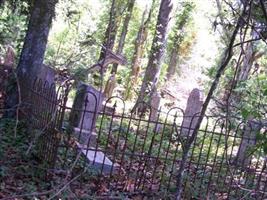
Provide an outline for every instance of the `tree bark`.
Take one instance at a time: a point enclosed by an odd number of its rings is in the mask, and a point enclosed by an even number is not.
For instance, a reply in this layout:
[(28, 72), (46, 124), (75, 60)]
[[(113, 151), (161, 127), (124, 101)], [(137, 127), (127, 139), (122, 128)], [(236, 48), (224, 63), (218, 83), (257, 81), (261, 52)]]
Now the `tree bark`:
[[(45, 0), (47, 1), (39, 0), (35, 0), (33, 7), (31, 9), (31, 13), (28, 28), (24, 42), (23, 48), (21, 53), (19, 63), (17, 67), (17, 74), (19, 82), (25, 84), (25, 81), (29, 82), (34, 79), (38, 75), (39, 71), (43, 64), (44, 57), (48, 38), (49, 31), (52, 23), (52, 20), (55, 14), (55, 6), (58, 0)], [(5, 107), (8, 111), (5, 113), (5, 117), (14, 117), (16, 113), (16, 106), (19, 102), (19, 98), (18, 89), (16, 83), (12, 77), (9, 82), (9, 86), (8, 97), (5, 103)], [(22, 100), (28, 96), (29, 90), (25, 89), (26, 90), (20, 90), (21, 94), (20, 95)]]
[(170, 60), (168, 65), (166, 77), (168, 80), (172, 78), (176, 72), (176, 71), (178, 64), (178, 57), (179, 47), (173, 47), (171, 51)]
[(31, 15), (26, 36), (24, 41), (24, 45), (22, 51), (17, 69), (19, 77), (23, 76), (28, 75), (33, 78), (37, 75), (39, 70), (43, 63), (46, 48), (49, 32), (52, 22), (52, 20), (55, 14), (55, 6), (58, 0), (45, 0), (47, 1), (40, 0), (36, 0), (33, 7), (31, 11)]
[[(128, 30), (129, 23), (131, 18), (133, 9), (135, 2), (135, 0), (129, 0), (128, 2), (127, 11), (125, 19), (123, 23), (122, 31), (120, 37), (117, 52), (117, 54), (120, 55), (123, 51), (124, 46), (126, 37)], [(105, 92), (106, 96), (111, 97), (114, 89), (116, 85), (116, 76), (118, 65), (119, 64), (113, 64), (113, 65), (110, 77), (109, 76), (109, 81), (107, 81), (105, 88)]]
[(124, 96), (125, 96), (125, 99), (128, 99), (132, 97), (132, 92), (131, 94), (132, 88), (136, 85), (140, 70), (141, 70), (141, 59), (143, 58), (146, 40), (147, 40), (148, 32), (148, 26), (150, 23), (155, 3), (155, 0), (153, 0), (152, 3), (152, 5), (149, 12), (148, 17), (145, 22), (145, 15), (147, 14), (147, 10), (144, 11), (140, 27), (139, 28), (135, 44), (135, 51), (132, 59), (132, 63), (131, 72), (128, 79)]
[(161, 64), (163, 56), (165, 49), (165, 44), (166, 40), (168, 23), (170, 19), (170, 15), (172, 8), (172, 1), (170, 0), (162, 0), (160, 6), (155, 33), (152, 46), (148, 63), (143, 81), (139, 95), (134, 110), (137, 109), (142, 112), (145, 108), (146, 107), (141, 108), (139, 102), (146, 102), (149, 106), (151, 99), (151, 97), (156, 90), (161, 68)]
[(109, 22), (106, 30), (104, 39), (103, 46), (101, 49), (100, 56), (98, 60), (99, 61), (103, 60), (105, 56), (106, 49), (112, 50), (114, 46), (115, 41), (118, 28), (118, 24), (117, 19), (118, 11), (116, 11), (116, 7), (115, 0), (112, 0), (112, 3), (110, 11)]
[[(123, 51), (124, 46), (125, 44), (126, 36), (128, 32), (128, 28), (129, 24), (132, 14), (135, 2), (135, 0), (129, 0), (127, 8), (127, 11), (125, 19), (123, 23), (122, 30), (120, 37), (118, 46), (117, 50), (117, 54), (121, 54)], [(114, 64), (112, 70), (111, 74), (116, 73), (117, 71), (118, 64)]]
[[(237, 81), (244, 81), (248, 79), (249, 79), (250, 72), (252, 71), (253, 65), (257, 59), (258, 59), (264, 55), (264, 53), (260, 52), (254, 47), (253, 42), (249, 42), (251, 43), (247, 43), (244, 51), (243, 62), (243, 63), (237, 76)], [(250, 35), (252, 35), (252, 39), (256, 38), (258, 36), (253, 36), (253, 34)]]

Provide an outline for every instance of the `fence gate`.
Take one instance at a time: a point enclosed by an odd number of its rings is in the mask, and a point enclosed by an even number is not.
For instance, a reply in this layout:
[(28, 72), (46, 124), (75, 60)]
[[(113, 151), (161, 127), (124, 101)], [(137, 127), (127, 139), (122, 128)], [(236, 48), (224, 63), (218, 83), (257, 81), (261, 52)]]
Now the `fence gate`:
[(23, 96), (23, 110), (22, 114), (26, 115), (29, 128), (33, 134), (33, 142), (37, 144), (39, 158), (46, 163), (47, 167), (53, 167), (57, 158), (57, 154), (60, 143), (62, 130), (62, 126), (65, 113), (66, 102), (70, 86), (68, 83), (63, 85), (59, 85), (55, 83), (50, 83), (37, 78), (32, 82), (30, 80), (24, 79), (20, 81), (20, 85), (22, 90), (27, 90), (27, 96)]

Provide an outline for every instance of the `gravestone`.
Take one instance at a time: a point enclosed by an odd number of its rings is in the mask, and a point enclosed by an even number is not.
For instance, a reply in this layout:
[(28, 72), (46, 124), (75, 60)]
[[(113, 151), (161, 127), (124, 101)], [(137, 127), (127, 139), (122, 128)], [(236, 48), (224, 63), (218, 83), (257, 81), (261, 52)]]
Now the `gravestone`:
[(238, 166), (242, 166), (244, 167), (249, 165), (252, 158), (252, 154), (251, 156), (250, 154), (253, 150), (256, 144), (256, 137), (257, 133), (261, 130), (262, 126), (262, 124), (253, 120), (248, 120), (248, 121), (243, 131), (242, 139), (237, 153), (236, 159), (236, 163)]
[[(37, 116), (40, 126), (41, 129), (46, 126), (53, 127), (55, 123), (49, 123), (49, 120), (54, 118), (58, 109), (57, 94), (55, 82), (56, 73), (54, 69), (47, 65), (44, 64), (38, 69), (37, 82), (34, 83), (34, 86), (30, 85), (26, 85), (26, 87), (22, 89), (26, 90), (30, 87), (36, 91), (28, 93), (25, 94), (29, 94), (27, 96), (23, 96), (23, 99), (33, 105), (35, 109), (30, 111), (29, 109), (29, 112), (34, 112), (31, 114), (37, 115)], [(28, 111), (24, 112), (28, 113)], [(28, 83), (32, 84), (31, 82)]]
[(151, 98), (151, 115), (150, 120), (153, 122), (155, 122), (155, 126), (153, 131), (156, 133), (160, 133), (160, 132), (162, 129), (162, 125), (159, 123), (157, 123), (159, 111), (161, 97), (159, 93), (158, 92), (154, 92)]
[(102, 93), (101, 93), (93, 87), (89, 85), (82, 83), (80, 83), (78, 87), (76, 95), (74, 101), (70, 118), (71, 125), (73, 126), (77, 137), (79, 138), (81, 143), (87, 143), (90, 137), (93, 143), (94, 140), (95, 142), (95, 133), (94, 133), (96, 121), (98, 116), (98, 113), (101, 107), (104, 97)]
[(83, 83), (81, 83), (78, 87), (77, 93), (74, 101), (70, 118), (71, 125), (74, 127), (74, 136), (78, 139), (77, 146), (82, 153), (87, 159), (89, 164), (97, 170), (103, 170), (104, 173), (111, 173), (115, 173), (119, 167), (116, 163), (114, 164), (98, 147), (96, 150), (96, 141), (97, 135), (95, 132), (95, 127), (98, 114), (102, 106), (102, 103), (104, 99), (104, 95), (100, 92), (91, 86)]
[(199, 117), (198, 115), (200, 115), (197, 113), (200, 113), (203, 103), (203, 98), (200, 90), (196, 88), (192, 90), (188, 98), (187, 103), (187, 104), (183, 118), (181, 129), (181, 135), (182, 137), (186, 137), (191, 136), (194, 130)]
[(53, 84), (54, 82), (55, 84), (56, 72), (54, 69), (47, 65), (43, 64), (38, 73), (38, 78), (42, 80), (43, 81), (47, 81), (49, 85)]
[(154, 92), (152, 95), (151, 100), (151, 119), (152, 121), (156, 121), (157, 119), (158, 112), (160, 104), (161, 97), (159, 93), (158, 92)]

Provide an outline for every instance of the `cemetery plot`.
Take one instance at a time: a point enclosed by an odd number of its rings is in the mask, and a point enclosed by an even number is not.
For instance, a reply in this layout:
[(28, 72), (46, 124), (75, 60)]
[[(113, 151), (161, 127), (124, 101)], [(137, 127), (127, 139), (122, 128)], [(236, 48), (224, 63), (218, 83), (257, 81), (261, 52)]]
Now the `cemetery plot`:
[[(182, 160), (183, 148), (195, 126), (195, 119), (202, 103), (200, 92), (196, 89), (190, 94), (185, 112), (179, 108), (172, 109), (166, 113), (162, 111), (150, 109), (145, 113), (137, 113), (125, 111), (125, 102), (119, 98), (111, 98), (102, 103), (104, 98), (100, 92), (90, 86), (81, 83), (72, 108), (65, 106), (68, 98), (67, 92), (58, 93), (54, 96), (49, 96), (49, 91), (54, 94), (55, 88), (37, 80), (32, 90), (32, 114), (35, 120), (31, 122), (36, 129), (45, 130), (45, 134), (40, 137), (41, 141), (39, 154), (44, 161), (54, 163), (56, 168), (71, 169), (75, 172), (86, 172), (86, 176), (91, 176), (85, 183), (94, 185), (101, 180), (101, 187), (91, 187), (92, 193), (106, 195), (117, 192), (121, 193), (149, 195), (155, 194), (159, 195), (167, 192), (170, 198), (174, 197), (176, 190), (176, 185), (179, 168), (182, 162), (186, 162), (183, 192), (184, 197), (189, 196), (193, 198), (202, 199), (208, 195), (212, 198), (238, 198), (244, 195), (240, 187), (255, 191), (250, 196), (257, 199), (265, 198), (266, 174), (266, 162), (261, 149), (248, 154), (257, 143), (255, 136), (256, 132), (261, 131), (263, 127), (253, 120), (249, 122), (241, 122), (237, 120), (235, 124), (230, 124), (225, 118), (206, 117), (190, 150), (188, 160)], [(56, 113), (55, 120), (51, 120), (51, 113)], [(75, 188), (82, 184), (75, 183)]]

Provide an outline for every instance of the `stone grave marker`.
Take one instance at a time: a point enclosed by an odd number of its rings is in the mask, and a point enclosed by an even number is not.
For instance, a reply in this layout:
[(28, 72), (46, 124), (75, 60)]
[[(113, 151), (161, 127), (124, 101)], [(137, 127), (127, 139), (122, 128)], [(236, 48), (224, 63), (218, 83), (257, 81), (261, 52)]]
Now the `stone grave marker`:
[(103, 165), (103, 173), (110, 173), (111, 168), (115, 173), (118, 166), (117, 164), (113, 164), (111, 160), (99, 149), (95, 149), (96, 145), (97, 135), (95, 132), (95, 127), (98, 114), (102, 106), (102, 103), (104, 99), (104, 95), (97, 90), (93, 87), (87, 84), (81, 83), (78, 87), (75, 99), (73, 104), (72, 111), (70, 118), (71, 125), (74, 127), (74, 136), (78, 139), (77, 146), (86, 157), (90, 165), (100, 171)]
[(154, 132), (159, 133), (160, 133), (161, 129), (162, 129), (162, 127), (160, 123), (156, 123), (158, 117), (161, 97), (159, 93), (160, 92), (154, 92), (151, 98), (151, 115), (150, 120), (153, 122), (155, 122)]
[(154, 92), (151, 98), (151, 119), (152, 121), (156, 121), (157, 119), (158, 112), (160, 104), (161, 97), (159, 93), (158, 92)]
[(47, 81), (49, 85), (54, 84), (55, 82), (56, 75), (56, 71), (51, 67), (47, 65), (43, 64), (38, 73), (38, 78), (42, 80), (43, 81)]
[(95, 141), (95, 125), (98, 115), (98, 113), (101, 107), (104, 97), (102, 93), (101, 93), (93, 87), (89, 85), (82, 83), (80, 83), (77, 90), (72, 109), (71, 117), (70, 122), (71, 120), (71, 125), (73, 126), (75, 131), (79, 136), (82, 143), (86, 143), (91, 136), (93, 137), (91, 142)]
[(188, 98), (187, 103), (187, 104), (184, 115), (181, 128), (181, 135), (182, 137), (186, 137), (191, 136), (195, 127), (199, 117), (197, 116), (199, 112), (200, 112), (203, 104), (203, 98), (200, 90), (196, 88), (192, 90)]
[(263, 125), (259, 122), (249, 119), (244, 129), (242, 139), (237, 153), (236, 160), (236, 164), (240, 166), (247, 166), (249, 165), (252, 158), (252, 157), (250, 154), (251, 150), (252, 151), (256, 144), (256, 137), (257, 133), (261, 130), (262, 126)]

